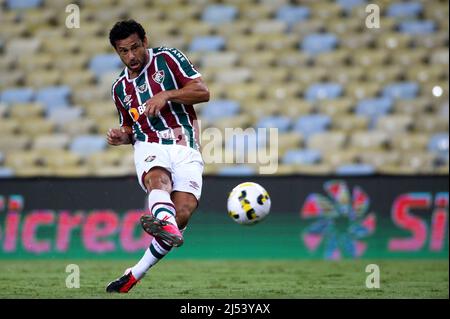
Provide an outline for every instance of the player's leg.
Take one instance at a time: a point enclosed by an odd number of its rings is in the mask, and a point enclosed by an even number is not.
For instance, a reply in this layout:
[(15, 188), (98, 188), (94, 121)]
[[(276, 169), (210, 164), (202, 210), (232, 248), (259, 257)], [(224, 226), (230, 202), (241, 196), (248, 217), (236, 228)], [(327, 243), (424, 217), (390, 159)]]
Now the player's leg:
[(176, 216), (176, 221), (178, 226), (180, 230), (184, 230), (186, 228), (189, 221), (192, 215), (196, 209), (198, 205), (198, 201), (196, 197), (191, 193), (179, 191), (172, 191), (171, 196), (172, 200), (176, 208), (177, 213)]

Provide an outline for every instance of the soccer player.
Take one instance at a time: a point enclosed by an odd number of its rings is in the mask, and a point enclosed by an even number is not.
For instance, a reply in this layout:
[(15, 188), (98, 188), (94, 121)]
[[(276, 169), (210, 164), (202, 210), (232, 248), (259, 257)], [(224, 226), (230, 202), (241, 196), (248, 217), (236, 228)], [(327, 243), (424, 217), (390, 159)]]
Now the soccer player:
[(134, 158), (139, 184), (148, 194), (148, 205), (149, 213), (141, 216), (141, 223), (145, 231), (153, 236), (151, 244), (137, 264), (125, 271), (124, 275), (108, 284), (105, 291), (126, 293), (145, 275), (147, 271), (174, 248), (183, 245), (183, 232), (200, 199), (202, 187), (203, 162), (199, 147), (199, 129), (193, 104), (209, 101), (209, 91), (200, 74), (185, 55), (178, 49), (165, 47), (149, 48), (145, 30), (134, 20), (118, 21), (110, 31), (109, 38), (111, 44), (126, 67), (112, 86), (112, 97), (117, 108), (120, 119), (120, 128), (111, 128), (107, 134), (107, 142), (112, 145), (132, 144), (134, 148)]

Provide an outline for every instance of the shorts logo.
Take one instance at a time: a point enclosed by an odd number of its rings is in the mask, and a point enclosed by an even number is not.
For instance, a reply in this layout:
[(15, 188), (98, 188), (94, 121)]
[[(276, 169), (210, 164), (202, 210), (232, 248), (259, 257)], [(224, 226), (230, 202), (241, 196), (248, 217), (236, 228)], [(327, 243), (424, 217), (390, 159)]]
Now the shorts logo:
[(155, 155), (152, 155), (148, 156), (145, 160), (145, 162), (151, 162), (155, 160), (156, 156)]
[(198, 190), (200, 186), (199, 186), (197, 182), (193, 181), (190, 181), (189, 184), (190, 187), (196, 189), (194, 190)]
[(164, 81), (165, 75), (164, 71), (162, 70), (158, 70), (160, 71), (156, 71), (152, 76), (153, 80), (157, 83), (160, 84)]
[(147, 90), (147, 84), (145, 83), (137, 87), (137, 91), (142, 94), (143, 92), (144, 94)]

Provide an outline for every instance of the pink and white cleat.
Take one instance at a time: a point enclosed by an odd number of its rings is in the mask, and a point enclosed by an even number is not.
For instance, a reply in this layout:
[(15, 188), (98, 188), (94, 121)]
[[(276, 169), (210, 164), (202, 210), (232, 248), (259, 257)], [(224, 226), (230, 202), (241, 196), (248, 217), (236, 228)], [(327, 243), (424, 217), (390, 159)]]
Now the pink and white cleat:
[(144, 231), (153, 236), (161, 239), (165, 241), (170, 245), (176, 247), (180, 247), (184, 242), (183, 236), (176, 225), (164, 220), (160, 220), (156, 218), (150, 214), (146, 214), (141, 216), (140, 221)]

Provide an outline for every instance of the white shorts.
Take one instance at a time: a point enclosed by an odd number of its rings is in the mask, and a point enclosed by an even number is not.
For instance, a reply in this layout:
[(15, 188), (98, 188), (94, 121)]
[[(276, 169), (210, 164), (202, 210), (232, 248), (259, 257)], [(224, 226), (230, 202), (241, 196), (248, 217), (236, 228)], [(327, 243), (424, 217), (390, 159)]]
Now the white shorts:
[(202, 176), (204, 163), (200, 152), (189, 147), (180, 145), (164, 145), (156, 143), (151, 143), (136, 141), (134, 145), (134, 158), (138, 180), (141, 187), (146, 191), (147, 190), (143, 182), (145, 175), (152, 167), (162, 167), (168, 170), (171, 175), (173, 186), (173, 191), (178, 191), (191, 193), (199, 200), (201, 195), (202, 185)]

